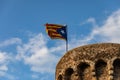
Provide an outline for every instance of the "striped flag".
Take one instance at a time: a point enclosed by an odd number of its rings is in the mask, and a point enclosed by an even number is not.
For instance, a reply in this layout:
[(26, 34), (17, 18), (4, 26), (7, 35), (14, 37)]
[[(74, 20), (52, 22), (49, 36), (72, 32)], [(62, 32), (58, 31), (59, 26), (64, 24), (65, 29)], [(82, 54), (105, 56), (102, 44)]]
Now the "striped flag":
[(53, 39), (63, 39), (67, 41), (67, 29), (66, 31), (67, 26), (60, 25), (56, 24), (47, 24), (49, 23), (45, 24), (46, 27), (46, 31), (50, 38)]

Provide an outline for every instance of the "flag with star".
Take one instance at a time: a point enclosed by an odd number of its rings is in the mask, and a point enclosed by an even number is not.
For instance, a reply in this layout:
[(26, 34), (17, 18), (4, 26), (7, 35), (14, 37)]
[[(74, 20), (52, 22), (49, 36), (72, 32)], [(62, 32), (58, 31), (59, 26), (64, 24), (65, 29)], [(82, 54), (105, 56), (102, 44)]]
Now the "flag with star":
[(45, 24), (46, 28), (46, 31), (50, 38), (53, 39), (63, 39), (67, 41), (67, 29), (66, 31), (67, 26), (55, 24), (47, 24), (49, 23)]

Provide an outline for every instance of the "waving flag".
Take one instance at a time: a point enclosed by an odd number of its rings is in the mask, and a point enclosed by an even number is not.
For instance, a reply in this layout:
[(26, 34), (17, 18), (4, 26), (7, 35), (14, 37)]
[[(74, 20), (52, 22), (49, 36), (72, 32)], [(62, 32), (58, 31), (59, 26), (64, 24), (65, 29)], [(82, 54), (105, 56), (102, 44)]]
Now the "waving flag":
[(48, 24), (48, 23), (44, 26), (46, 26), (46, 31), (52, 40), (53, 39), (62, 39), (67, 40), (67, 29), (66, 31), (67, 26), (60, 25), (56, 24)]

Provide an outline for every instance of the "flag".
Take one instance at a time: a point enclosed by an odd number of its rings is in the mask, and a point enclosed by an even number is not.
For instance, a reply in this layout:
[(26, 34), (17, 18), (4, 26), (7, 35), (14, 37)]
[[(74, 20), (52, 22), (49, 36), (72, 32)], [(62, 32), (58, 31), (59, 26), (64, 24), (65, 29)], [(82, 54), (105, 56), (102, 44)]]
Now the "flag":
[(67, 26), (55, 24), (48, 24), (48, 23), (44, 26), (46, 26), (46, 31), (47, 33), (51, 39), (62, 39), (67, 40), (67, 29), (66, 31)]

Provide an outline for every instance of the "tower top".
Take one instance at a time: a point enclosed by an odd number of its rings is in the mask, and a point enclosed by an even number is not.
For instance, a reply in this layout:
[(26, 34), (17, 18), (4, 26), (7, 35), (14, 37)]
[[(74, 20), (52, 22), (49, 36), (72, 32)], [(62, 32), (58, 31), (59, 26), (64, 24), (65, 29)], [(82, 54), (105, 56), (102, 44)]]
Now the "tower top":
[[(63, 75), (67, 74), (66, 73), (66, 70), (69, 69), (70, 69), (72, 70), (68, 73), (72, 72), (71, 73), (77, 74), (75, 75), (79, 74), (80, 76), (80, 72), (78, 71), (78, 67), (79, 67), (81, 63), (86, 64), (81, 68), (84, 69), (85, 65), (91, 67), (91, 71), (93, 68), (93, 73), (97, 74), (95, 72), (96, 69), (95, 68), (97, 64), (98, 60), (99, 61), (104, 64), (103, 65), (103, 66), (109, 62), (112, 63), (107, 67), (110, 67), (110, 65), (113, 65), (113, 61), (116, 59), (120, 59), (120, 44), (114, 43), (99, 43), (97, 44), (92, 44), (79, 47), (76, 48), (69, 51), (61, 58), (56, 67), (56, 80), (64, 80), (62, 79)], [(61, 75), (61, 79), (58, 79), (59, 75)], [(105, 79), (101, 78), (104, 80), (108, 80), (110, 79)], [(89, 78), (88, 78), (88, 80), (93, 80)], [(77, 80), (78, 79), (74, 79), (72, 80)], [(107, 73), (106, 74), (108, 77)], [(71, 75), (73, 74), (68, 74)], [(71, 80), (73, 79), (69, 79)], [(80, 80), (82, 80), (81, 78)], [(87, 80), (86, 78), (85, 80)], [(92, 75), (92, 72), (91, 73)]]

